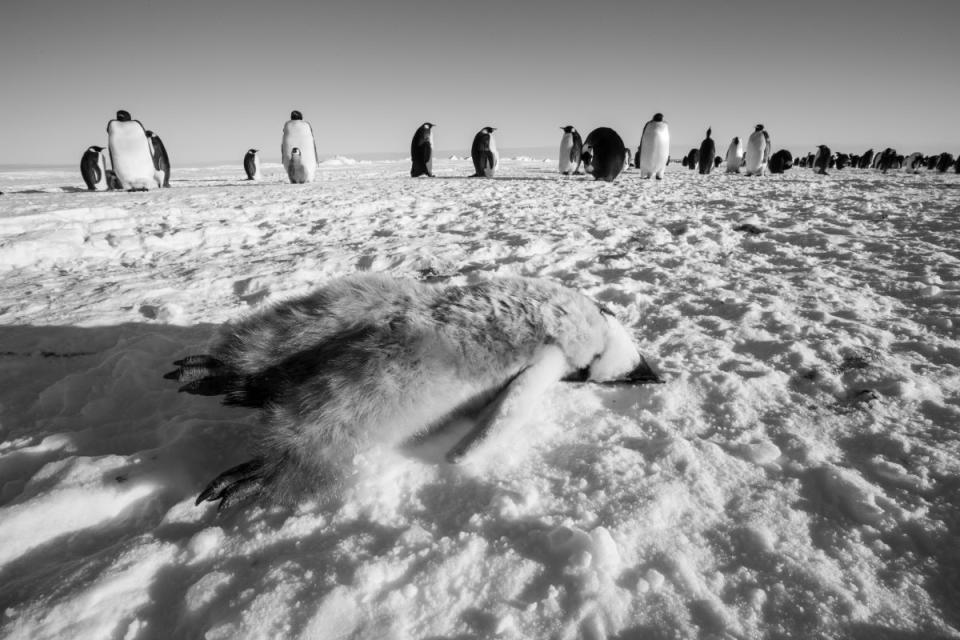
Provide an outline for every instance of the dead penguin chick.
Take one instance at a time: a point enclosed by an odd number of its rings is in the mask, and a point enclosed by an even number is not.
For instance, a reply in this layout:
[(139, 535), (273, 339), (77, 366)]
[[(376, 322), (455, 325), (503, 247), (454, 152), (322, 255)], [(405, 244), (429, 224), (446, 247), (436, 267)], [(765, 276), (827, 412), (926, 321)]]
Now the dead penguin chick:
[(579, 292), (542, 279), (502, 278), (464, 286), (438, 285), (374, 274), (361, 274), (337, 279), (316, 290), (224, 326), (208, 355), (192, 356), (176, 362), (178, 368), (164, 376), (185, 383), (179, 390), (202, 395), (223, 395), (225, 404), (260, 408), (262, 415), (256, 458), (222, 473), (201, 493), (196, 502), (221, 500), (221, 509), (255, 497), (289, 501), (305, 493), (334, 490), (351, 472), (356, 453), (377, 445), (396, 446), (439, 425), (466, 407), (480, 407), (476, 426), (446, 454), (456, 463), (483, 442), (506, 443), (504, 436), (525, 423), (537, 397), (559, 380), (658, 382), (625, 329), (609, 311)]

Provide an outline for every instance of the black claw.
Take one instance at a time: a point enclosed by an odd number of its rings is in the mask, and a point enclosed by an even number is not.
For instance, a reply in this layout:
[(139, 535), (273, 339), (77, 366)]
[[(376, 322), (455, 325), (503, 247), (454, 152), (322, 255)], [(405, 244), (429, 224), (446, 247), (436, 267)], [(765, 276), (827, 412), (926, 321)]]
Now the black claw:
[(207, 377), (198, 380), (194, 380), (180, 387), (178, 391), (197, 395), (212, 396), (222, 395), (228, 392), (229, 388), (230, 378), (223, 376)]
[(209, 483), (196, 499), (195, 505), (199, 505), (201, 502), (222, 500), (218, 509), (223, 509), (244, 501), (262, 490), (265, 471), (263, 460), (256, 458), (234, 467), (222, 473)]

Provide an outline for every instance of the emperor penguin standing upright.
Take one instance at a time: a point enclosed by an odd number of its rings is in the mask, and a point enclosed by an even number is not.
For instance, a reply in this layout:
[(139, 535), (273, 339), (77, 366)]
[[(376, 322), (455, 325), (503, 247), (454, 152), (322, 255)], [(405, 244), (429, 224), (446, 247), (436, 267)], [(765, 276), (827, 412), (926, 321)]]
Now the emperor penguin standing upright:
[(260, 161), (258, 153), (258, 149), (250, 148), (244, 157), (243, 166), (248, 180), (260, 180), (261, 176)]
[(82, 177), (88, 189), (92, 191), (103, 190), (108, 190), (106, 162), (103, 152), (103, 147), (97, 146), (90, 146), (82, 156), (80, 168)]
[(164, 175), (155, 168), (151, 150), (152, 146), (140, 121), (131, 119), (130, 113), (124, 110), (118, 110), (115, 119), (111, 120), (107, 124), (108, 141), (112, 170), (122, 188), (128, 190), (146, 190), (162, 187)]
[(564, 175), (579, 174), (580, 158), (582, 147), (582, 139), (575, 127), (568, 125), (561, 128), (564, 133), (561, 139), (559, 153), (559, 172)]
[(715, 144), (711, 137), (712, 128), (708, 128), (705, 138), (701, 144), (699, 151), (699, 161), (698, 170), (700, 174), (710, 174), (714, 166), (714, 159), (716, 155), (716, 149)]
[(471, 153), (472, 160), (475, 168), (475, 173), (472, 177), (486, 177), (493, 178), (499, 163), (499, 155), (497, 150), (493, 133), (497, 129), (493, 127), (485, 127), (476, 134), (472, 144)]
[(411, 177), (417, 177), (423, 175), (434, 178), (432, 170), (433, 142), (433, 136), (432, 129), (435, 125), (429, 122), (425, 122), (416, 130), (411, 143)]
[(295, 110), (291, 112), (290, 119), (284, 125), (281, 149), (283, 167), (289, 176), (293, 175), (290, 170), (293, 148), (299, 149), (298, 167), (297, 172), (298, 176), (303, 178), (302, 182), (313, 182), (315, 178), (318, 159), (314, 134), (311, 125), (303, 119), (301, 112)]
[(170, 188), (170, 173), (171, 167), (168, 155), (162, 140), (152, 131), (147, 130), (146, 133), (151, 145), (151, 153), (153, 160), (155, 169), (163, 173), (163, 187)]
[(728, 147), (725, 158), (726, 164), (726, 173), (735, 173), (739, 174), (740, 166), (744, 156), (744, 149), (739, 137), (734, 137)]
[(755, 126), (755, 130), (749, 137), (745, 153), (745, 175), (763, 175), (769, 156), (769, 139), (764, 130), (764, 125), (760, 124)]
[(818, 149), (813, 164), (814, 173), (822, 175), (827, 175), (827, 169), (831, 156), (831, 152), (830, 148), (824, 145), (818, 145)]
[(640, 177), (644, 179), (652, 177), (661, 181), (669, 155), (669, 129), (661, 113), (656, 113), (651, 120), (646, 123), (643, 130), (637, 156), (637, 166), (640, 172)]

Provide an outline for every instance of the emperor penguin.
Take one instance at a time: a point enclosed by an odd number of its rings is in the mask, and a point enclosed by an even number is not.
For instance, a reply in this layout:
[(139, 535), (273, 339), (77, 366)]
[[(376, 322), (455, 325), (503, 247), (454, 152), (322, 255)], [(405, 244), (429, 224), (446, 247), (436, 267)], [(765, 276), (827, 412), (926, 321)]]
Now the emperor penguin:
[(195, 500), (219, 502), (219, 510), (252, 501), (289, 503), (312, 496), (334, 498), (355, 474), (356, 455), (397, 446), (435, 430), (457, 415), (472, 418), (472, 427), (445, 455), (449, 462), (495, 458), (512, 445), (521, 429), (535, 429), (540, 397), (560, 382), (635, 384), (662, 382), (637, 348), (629, 332), (608, 309), (579, 292), (548, 280), (516, 277), (493, 279), (465, 285), (434, 284), (368, 273), (334, 279), (313, 292), (280, 303), (223, 327), (207, 354), (178, 359), (165, 378), (181, 382), (180, 391), (207, 396), (222, 395), (224, 404), (259, 409), (261, 425), (252, 433), (257, 455), (214, 478)]
[(771, 174), (779, 174), (792, 167), (793, 159), (792, 154), (787, 150), (780, 150), (774, 153), (773, 153), (767, 167)]
[(831, 149), (825, 145), (818, 145), (818, 150), (814, 159), (813, 168), (815, 173), (821, 175), (827, 175), (827, 170), (831, 156)]
[(163, 172), (163, 182), (162, 186), (165, 188), (170, 188), (170, 172), (171, 168), (168, 155), (162, 140), (152, 131), (147, 130), (146, 134), (151, 144), (151, 153), (156, 171)]
[(490, 178), (494, 177), (497, 168), (499, 164), (499, 156), (493, 134), (496, 128), (487, 126), (483, 128), (475, 135), (471, 149), (471, 156), (475, 170), (475, 174), (471, 177), (486, 177)]
[(298, 148), (300, 153), (298, 174), (302, 176), (302, 182), (313, 182), (316, 174), (318, 158), (314, 134), (310, 123), (304, 120), (301, 112), (295, 110), (291, 112), (290, 119), (284, 124), (281, 148), (282, 163), (285, 171), (291, 175), (289, 166), (292, 158), (292, 149)]
[(845, 153), (840, 153), (838, 152), (836, 156), (835, 166), (837, 170), (841, 170), (845, 167), (850, 164), (850, 155)]
[(289, 161), (287, 167), (288, 178), (292, 184), (302, 184), (313, 181), (307, 166), (304, 165), (302, 153), (298, 147), (294, 147), (291, 151)]
[(858, 168), (862, 169), (866, 169), (871, 167), (875, 154), (873, 149), (869, 148), (860, 158)]
[(110, 120), (107, 125), (108, 143), (112, 169), (123, 190), (146, 190), (162, 187), (164, 178), (163, 172), (156, 169), (151, 151), (151, 145), (142, 124), (137, 120), (133, 120), (127, 111), (119, 110), (116, 115), (116, 119)]
[[(922, 154), (918, 152), (914, 152), (905, 159), (903, 166), (906, 173), (919, 173), (922, 167), (923, 162), (923, 158)], [(839, 157), (838, 159), (838, 166), (839, 164)]]
[(670, 138), (668, 124), (664, 121), (662, 113), (656, 113), (651, 120), (645, 124), (641, 137), (641, 141), (638, 150), (636, 164), (640, 172), (640, 177), (644, 179), (653, 177), (657, 180), (662, 180), (665, 168), (668, 163)]
[(685, 166), (689, 169), (693, 170), (697, 168), (699, 160), (699, 149), (695, 148), (691, 148), (686, 157), (686, 164)]
[(940, 153), (936, 167), (936, 170), (940, 173), (945, 173), (954, 163), (954, 159), (953, 155), (947, 152)]
[(248, 180), (252, 180), (257, 181), (261, 179), (261, 172), (260, 161), (258, 153), (258, 149), (251, 148), (246, 153), (243, 160), (243, 166)]
[(715, 144), (711, 137), (712, 128), (708, 128), (705, 139), (702, 142), (699, 151), (699, 157), (698, 170), (700, 174), (710, 174), (714, 166), (714, 158), (716, 154)]
[(739, 137), (734, 137), (727, 149), (725, 158), (726, 164), (726, 173), (735, 173), (739, 174), (740, 167), (744, 154), (744, 149)]
[(580, 160), (582, 149), (582, 139), (575, 127), (568, 125), (560, 128), (564, 132), (561, 138), (559, 152), (559, 170), (562, 175), (579, 174)]
[(417, 177), (424, 175), (430, 177), (434, 177), (432, 170), (433, 144), (433, 134), (432, 129), (435, 125), (429, 122), (425, 122), (415, 131), (411, 143), (411, 177)]
[(603, 180), (607, 182), (612, 182), (622, 170), (624, 165), (625, 147), (623, 140), (616, 131), (607, 127), (599, 127), (590, 132), (583, 144), (581, 158), (586, 173), (594, 176), (595, 180)]
[(878, 160), (876, 162), (876, 168), (881, 170), (883, 173), (887, 173), (891, 169), (899, 168), (898, 156), (896, 150), (887, 147), (880, 155)]
[(763, 124), (759, 124), (755, 126), (755, 130), (748, 139), (745, 154), (745, 175), (749, 176), (758, 175), (763, 175), (768, 159), (769, 153), (768, 147), (769, 143)]
[(931, 155), (926, 158), (926, 166), (927, 170), (931, 171), (935, 170), (937, 165), (939, 161), (939, 155)]
[(103, 153), (104, 148), (99, 146), (90, 146), (82, 156), (80, 167), (81, 175), (89, 191), (108, 190), (106, 160)]

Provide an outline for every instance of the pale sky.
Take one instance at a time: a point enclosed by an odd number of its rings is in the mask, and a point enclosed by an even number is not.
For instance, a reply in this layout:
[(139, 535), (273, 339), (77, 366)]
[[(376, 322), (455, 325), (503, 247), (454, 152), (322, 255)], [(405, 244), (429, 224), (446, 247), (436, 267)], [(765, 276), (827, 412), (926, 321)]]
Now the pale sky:
[(105, 125), (118, 109), (125, 109), (164, 139), (174, 168), (194, 163), (241, 160), (246, 148), (259, 147), (265, 160), (278, 159), (282, 126), (292, 109), (299, 109), (315, 128), (320, 156), (406, 152), (415, 127), (427, 120), (436, 123), (436, 148), (466, 153), (477, 129), (495, 125), (500, 148), (558, 146), (562, 125), (573, 124), (585, 135), (596, 126), (612, 126), (635, 149), (644, 123), (659, 110), (671, 126), (672, 156), (683, 155), (712, 126), (720, 154), (734, 135), (747, 136), (757, 122), (766, 124), (776, 147), (804, 153), (821, 143), (848, 152), (891, 146), (902, 152), (960, 152), (960, 39), (960, 0), (846, 2), (842, 0), (659, 2), (578, 2), (353, 0), (332, 7), (309, 1), (179, 0), (140, 2), (105, 0), (34, 0), (6, 3), (0, 27), (0, 164), (75, 164), (89, 144), (106, 145)]

